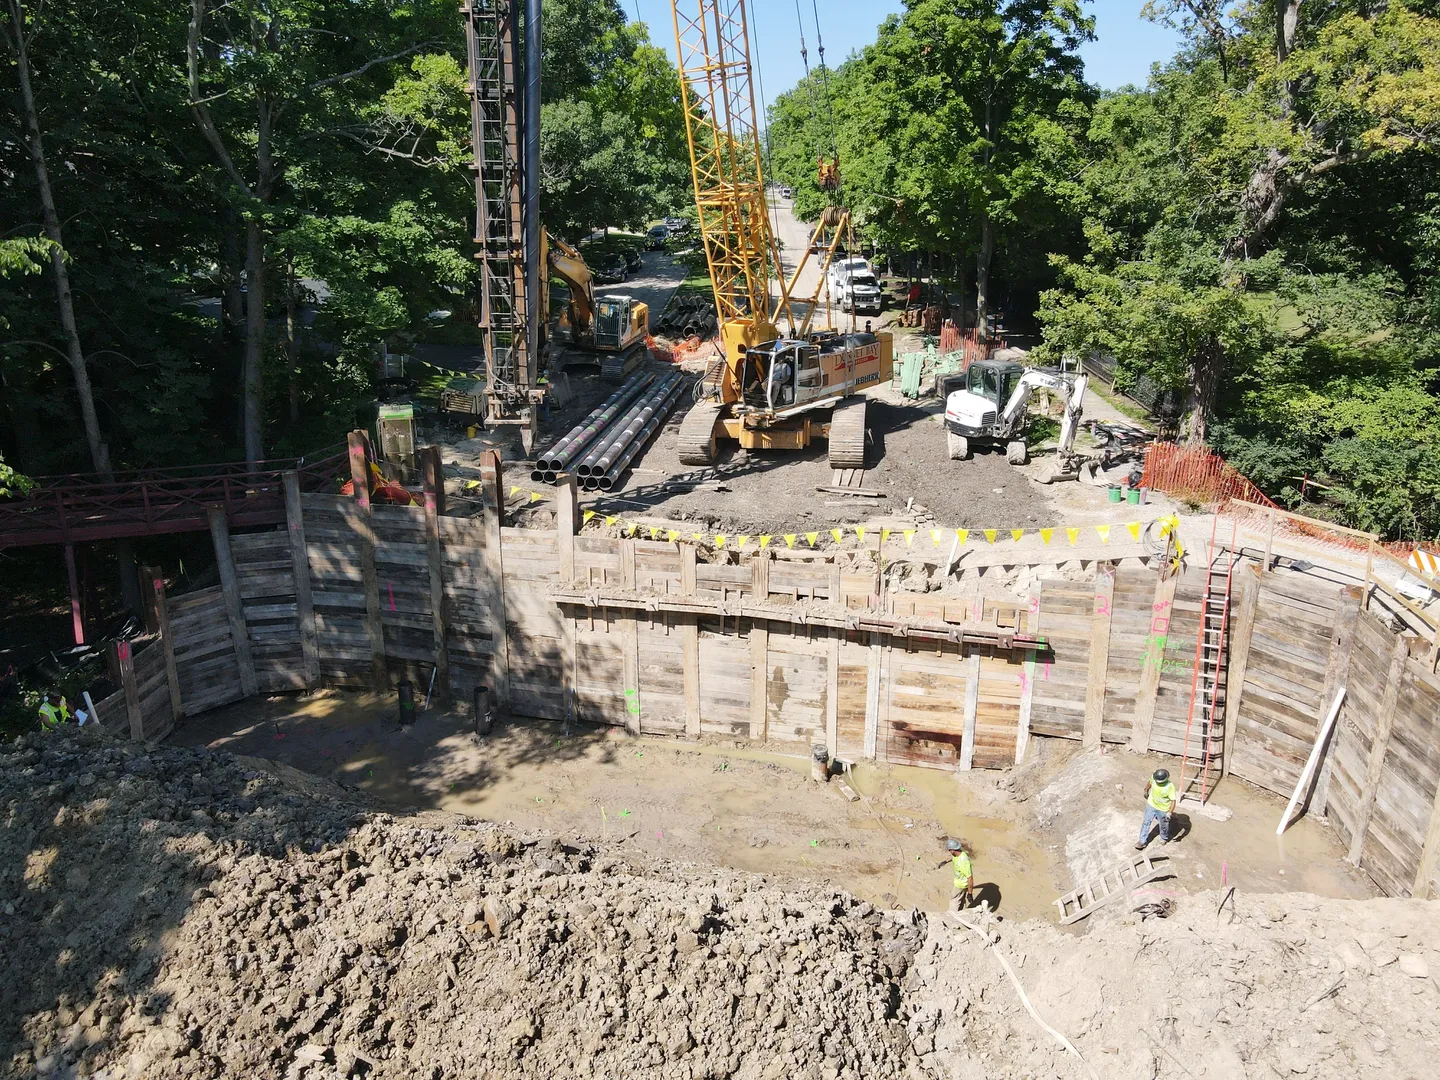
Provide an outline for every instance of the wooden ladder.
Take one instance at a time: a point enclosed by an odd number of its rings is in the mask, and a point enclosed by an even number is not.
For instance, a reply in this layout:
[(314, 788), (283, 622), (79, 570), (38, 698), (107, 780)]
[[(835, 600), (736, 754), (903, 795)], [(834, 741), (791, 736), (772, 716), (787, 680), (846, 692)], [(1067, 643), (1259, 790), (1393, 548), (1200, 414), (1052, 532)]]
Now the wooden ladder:
[(1206, 584), (1202, 599), (1181, 768), (1177, 789), (1180, 797), (1185, 797), (1188, 787), (1198, 783), (1200, 801), (1206, 801), (1217, 778), (1214, 773), (1223, 749), (1224, 732), (1225, 670), (1228, 647), (1228, 622), (1238, 520), (1233, 518), (1229, 544), (1220, 543), (1218, 514), (1212, 524), (1212, 533), (1207, 550), (1208, 559)]
[(1062, 925), (1073, 923), (1089, 916), (1095, 910), (1140, 885), (1170, 873), (1168, 856), (1140, 853), (1054, 901), (1059, 913), (1059, 920)]

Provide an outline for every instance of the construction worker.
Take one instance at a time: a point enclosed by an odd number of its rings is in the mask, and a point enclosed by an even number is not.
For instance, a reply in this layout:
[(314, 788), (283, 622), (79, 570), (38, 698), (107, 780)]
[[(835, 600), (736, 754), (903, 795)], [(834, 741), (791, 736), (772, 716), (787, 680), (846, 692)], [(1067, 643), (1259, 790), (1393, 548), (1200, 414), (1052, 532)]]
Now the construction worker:
[(973, 869), (969, 852), (962, 841), (950, 837), (946, 844), (952, 869), (952, 885), (951, 906), (959, 911), (971, 906), (972, 898)]
[(1153, 824), (1158, 823), (1161, 842), (1168, 843), (1170, 839), (1171, 815), (1177, 799), (1177, 787), (1171, 780), (1168, 770), (1162, 768), (1155, 770), (1148, 785), (1145, 814), (1136, 850), (1142, 850), (1147, 846)]
[(71, 715), (65, 698), (57, 692), (52, 691), (47, 693), (38, 711), (42, 730), (54, 730), (71, 720)]

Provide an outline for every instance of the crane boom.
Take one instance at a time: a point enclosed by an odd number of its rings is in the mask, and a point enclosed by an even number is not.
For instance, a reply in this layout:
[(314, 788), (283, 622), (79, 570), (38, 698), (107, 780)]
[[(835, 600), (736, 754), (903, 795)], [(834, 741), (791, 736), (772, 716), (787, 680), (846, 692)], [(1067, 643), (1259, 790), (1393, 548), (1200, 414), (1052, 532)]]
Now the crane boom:
[[(699, 226), (709, 268), (719, 323), (748, 323), (750, 343), (776, 336), (770, 308), (769, 268), (779, 265), (778, 252), (769, 226), (748, 43), (749, 32), (745, 0), (674, 0), (673, 8), (685, 118)], [(788, 316), (788, 299), (782, 294), (781, 306)]]

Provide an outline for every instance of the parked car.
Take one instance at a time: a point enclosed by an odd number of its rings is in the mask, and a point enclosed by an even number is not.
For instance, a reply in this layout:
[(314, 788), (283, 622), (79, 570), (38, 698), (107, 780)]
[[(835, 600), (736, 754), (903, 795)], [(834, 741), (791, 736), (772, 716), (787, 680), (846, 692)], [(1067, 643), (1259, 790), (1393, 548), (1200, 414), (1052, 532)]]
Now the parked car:
[(622, 256), (616, 255), (606, 259), (592, 270), (592, 275), (595, 282), (601, 284), (614, 284), (626, 281), (629, 273), (625, 260)]
[(780, 190), (781, 197), (787, 199), (791, 199), (793, 195), (792, 188), (788, 186), (783, 186)]
[(664, 224), (669, 231), (671, 235), (677, 235), (689, 231), (690, 223), (687, 218), (671, 216), (664, 219)]
[(646, 246), (650, 250), (663, 250), (669, 238), (669, 229), (663, 224), (657, 224), (648, 229)]
[(643, 258), (639, 249), (631, 248), (624, 251), (624, 260), (627, 271), (633, 272), (643, 268)]

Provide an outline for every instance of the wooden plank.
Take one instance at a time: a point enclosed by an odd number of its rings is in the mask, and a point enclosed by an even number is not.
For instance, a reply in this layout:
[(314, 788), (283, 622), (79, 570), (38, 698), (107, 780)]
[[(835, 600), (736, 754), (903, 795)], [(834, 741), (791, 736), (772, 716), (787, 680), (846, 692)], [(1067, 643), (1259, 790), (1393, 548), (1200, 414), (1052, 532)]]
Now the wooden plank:
[(304, 514), (298, 474), (294, 471), (287, 471), (284, 475), (287, 529), (289, 540), (293, 583), (296, 599), (296, 618), (300, 639), (305, 686), (313, 689), (320, 685), (320, 668), (316, 635), (309, 555), (304, 522)]
[(767, 552), (761, 551), (751, 556), (751, 592), (758, 601), (763, 602), (768, 598), (770, 589), (769, 582), (770, 557)]
[(1354, 865), (1359, 866), (1372, 816), (1393, 728), (1401, 684), (1409, 651), (1404, 635), (1397, 635), (1394, 640), (1382, 698), (1375, 721), (1375, 733), (1370, 746), (1364, 778), (1360, 786), (1360, 802), (1356, 809), (1354, 827), (1346, 859)]
[(574, 474), (564, 473), (559, 475), (555, 487), (557, 505), (556, 532), (559, 560), (559, 577), (561, 582), (568, 584), (574, 581), (577, 523), (579, 519), (577, 486)]
[(126, 708), (127, 718), (131, 740), (144, 741), (143, 721), (143, 715), (141, 711), (137, 681), (135, 677), (133, 648), (132, 641), (121, 640), (110, 644), (112, 667), (118, 674), (122, 687)]
[(1114, 589), (1115, 567), (1112, 562), (1097, 563), (1091, 625), (1089, 676), (1087, 682), (1082, 745), (1087, 748), (1100, 746), (1104, 706), (1105, 684), (1108, 673), (1109, 643)]
[(685, 731), (686, 738), (699, 739), (701, 732), (701, 716), (699, 662), (699, 633), (697, 616), (688, 614), (680, 616)]
[(503, 474), (499, 451), (487, 450), (482, 452), (480, 462), (483, 527), (485, 539), (482, 555), (485, 583), (488, 588), (487, 605), (495, 625), (491, 663), (493, 684), (491, 688), (492, 700), (507, 710), (511, 703), (511, 686), (509, 656), (509, 637), (504, 584), (504, 566), (502, 554), (502, 528), (504, 501)]
[[(1410, 892), (1411, 897), (1421, 900), (1430, 899), (1430, 884), (1440, 860), (1440, 779), (1437, 780), (1420, 856)], [(1428, 667), (1433, 656), (1433, 647), (1425, 661), (1425, 666)]]
[(683, 595), (692, 595), (696, 592), (697, 566), (696, 550), (694, 544), (680, 544), (681, 564), (681, 591)]
[(142, 567), (140, 573), (145, 604), (147, 626), (153, 624), (163, 650), (165, 680), (167, 684), (171, 720), (178, 722), (183, 716), (183, 709), (176, 657), (175, 639), (171, 626), (162, 573), (158, 567)]
[(1228, 666), (1226, 678), (1226, 702), (1222, 751), (1222, 778), (1229, 775), (1233, 753), (1239, 740), (1240, 722), (1240, 711), (1251, 650), (1251, 644), (1258, 606), (1259, 578), (1257, 568), (1244, 564), (1238, 570), (1237, 576), (1232, 582), (1232, 590), (1238, 590), (1238, 596), (1233, 600), (1234, 620), (1228, 647)]
[[(1355, 586), (1344, 590), (1337, 599), (1321, 702), (1331, 701), (1340, 688), (1347, 685), (1350, 677), (1350, 665), (1361, 602), (1361, 590)], [(1324, 816), (1334, 764), (1334, 748), (1339, 739), (1333, 736), (1322, 750), (1321, 771), (1311, 803), (1311, 812)]]
[(1178, 573), (1158, 578), (1154, 588), (1147, 636), (1143, 647), (1141, 676), (1137, 689), (1129, 747), (1132, 752), (1145, 753), (1151, 749), (1151, 737), (1164, 661), (1165, 648), (1169, 637)]
[(453, 700), (450, 681), (448, 644), (449, 622), (445, 586), (443, 541), (438, 520), (443, 510), (444, 481), (440, 466), (439, 448), (433, 446), (422, 449), (422, 456), (427, 557), (434, 650), (434, 666), (433, 681), (442, 702)]
[(981, 655), (978, 649), (971, 645), (972, 650), (965, 663), (966, 683), (962, 717), (962, 737), (959, 764), (960, 770), (970, 770), (973, 766), (976, 731), (976, 717), (979, 703)]
[[(632, 612), (622, 615), (619, 623), (622, 649), (623, 691), (626, 711), (625, 720), (626, 729), (632, 736), (639, 736), (641, 732), (640, 710), (642, 706), (639, 696), (639, 643), (636, 616)], [(635, 589), (636, 571), (636, 540), (622, 538), (619, 542), (619, 552), (622, 588)]]
[(751, 672), (749, 732), (751, 739), (768, 740), (768, 691), (769, 669), (768, 662), (769, 630), (768, 623), (763, 620), (754, 620), (750, 630), (750, 648)]
[(826, 745), (832, 758), (837, 755), (839, 716), (839, 675), (841, 632), (831, 627), (827, 641), (825, 708), (826, 736)]
[(242, 696), (249, 697), (258, 693), (258, 684), (240, 597), (229, 539), (229, 532), (224, 510), (220, 508), (212, 508), (208, 514), (210, 528), (230, 630), (232, 647), (238, 665)]
[(385, 689), (389, 683), (381, 621), (376, 554), (376, 543), (369, 490), (369, 473), (366, 435), (361, 431), (351, 431), (347, 437), (347, 442), (355, 511), (354, 532), (359, 541), (361, 578), (365, 600), (367, 629), (369, 634), (372, 684), (376, 691)]
[[(1035, 658), (1036, 652), (1028, 652), (1021, 671), (1021, 691), (1015, 748), (1015, 765), (1022, 764), (1028, 749), (1030, 738), (1030, 727), (1034, 696), (1037, 665)], [(1030, 598), (1029, 607), (1028, 632), (1040, 637), (1040, 597), (1038, 591)]]
[(880, 718), (881, 686), (881, 669), (883, 636), (878, 632), (872, 631), (870, 635), (865, 716), (864, 754), (867, 759), (876, 760)]

